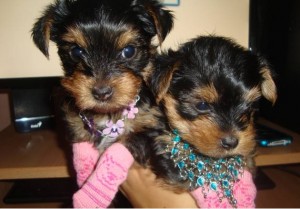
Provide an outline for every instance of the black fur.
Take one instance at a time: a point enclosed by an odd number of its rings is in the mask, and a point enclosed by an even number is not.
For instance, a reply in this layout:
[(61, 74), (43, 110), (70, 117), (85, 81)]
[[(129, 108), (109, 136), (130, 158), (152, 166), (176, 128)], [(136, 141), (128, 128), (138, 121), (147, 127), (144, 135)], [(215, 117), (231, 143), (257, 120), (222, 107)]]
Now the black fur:
[[(84, 49), (86, 53), (84, 58), (85, 62), (86, 73), (93, 74), (97, 74), (96, 69), (100, 68), (103, 70), (109, 69), (108, 73), (112, 73), (117, 63), (112, 64), (119, 52), (115, 50), (116, 46), (115, 40), (119, 37), (122, 32), (126, 31), (131, 27), (135, 28), (139, 31), (140, 35), (134, 44), (139, 53), (135, 58), (140, 62), (134, 62), (126, 63), (130, 68), (140, 74), (139, 70), (144, 68), (150, 58), (149, 52), (152, 46), (150, 43), (152, 38), (157, 34), (162, 42), (173, 26), (172, 16), (170, 12), (163, 9), (162, 5), (153, 0), (93, 0), (86, 1), (82, 0), (56, 0), (56, 2), (48, 7), (45, 11), (43, 16), (38, 19), (33, 28), (32, 33), (33, 39), (38, 48), (48, 57), (49, 36), (50, 40), (57, 43), (58, 49), (66, 75), (71, 76), (77, 63), (69, 58), (70, 48), (75, 47), (74, 43), (67, 43), (61, 39), (66, 32), (68, 26), (75, 26), (82, 31), (87, 38), (89, 43), (88, 48)], [(155, 21), (148, 10), (153, 9), (160, 15), (156, 16), (160, 24), (158, 31)]]
[[(256, 111), (258, 100), (253, 103), (248, 102), (242, 97), (245, 93), (253, 88), (262, 84), (263, 79), (259, 70), (265, 67), (269, 67), (266, 61), (262, 58), (245, 49), (231, 40), (223, 37), (218, 37), (208, 36), (206, 37), (200, 37), (182, 45), (178, 51), (170, 51), (166, 54), (158, 58), (157, 65), (160, 66), (155, 73), (161, 74), (163, 70), (168, 70), (168, 66), (180, 61), (180, 69), (174, 72), (169, 91), (179, 103), (177, 110), (183, 118), (193, 120), (201, 115), (198, 110), (186, 101), (190, 98), (189, 92), (197, 87), (206, 86), (212, 83), (218, 91), (219, 98), (219, 102), (211, 105), (209, 114), (216, 119), (217, 123), (226, 130), (233, 125), (242, 129), (248, 121), (243, 123), (238, 122), (240, 116), (246, 114), (250, 116), (252, 111)], [(153, 82), (156, 82), (158, 75), (154, 75)], [(168, 61), (163, 61), (169, 59)]]
[[(49, 57), (48, 49), (50, 40), (56, 43), (65, 75), (61, 82), (68, 81), (62, 86), (73, 90), (67, 89), (64, 105), (64, 109), (73, 141), (89, 140), (98, 145), (102, 139), (93, 136), (86, 130), (78, 115), (81, 112), (85, 112), (87, 116), (98, 117), (100, 121), (108, 118), (117, 119), (121, 115), (123, 110), (134, 98), (127, 102), (120, 104), (123, 100), (119, 97), (128, 96), (123, 94), (113, 97), (119, 89), (126, 91), (128, 85), (135, 83), (137, 93), (139, 93), (140, 99), (137, 104), (139, 110), (138, 114), (149, 113), (157, 122), (143, 126), (138, 124), (137, 125), (140, 132), (136, 133), (135, 126), (131, 125), (132, 130), (126, 131), (125, 142), (138, 162), (144, 165), (153, 153), (146, 149), (153, 146), (151, 140), (165, 130), (165, 119), (156, 104), (152, 93), (145, 85), (143, 73), (154, 68), (150, 65), (154, 60), (157, 45), (152, 44), (156, 35), (160, 44), (173, 27), (173, 17), (170, 11), (166, 10), (160, 2), (156, 0), (58, 0), (47, 7), (42, 15), (33, 26), (32, 33), (33, 41), (45, 56)], [(134, 31), (134, 37), (127, 35), (131, 42), (121, 48), (117, 40), (128, 31)], [(127, 46), (133, 47), (135, 51), (134, 55), (128, 59), (121, 56)], [(104, 91), (108, 88), (112, 88), (112, 95), (102, 100), (100, 91)], [(75, 41), (65, 36), (70, 32), (70, 28), (81, 34), (75, 34)], [(100, 107), (85, 106), (85, 100), (91, 100)], [(82, 96), (75, 95), (83, 85), (87, 85)], [(93, 91), (99, 87), (99, 98), (93, 98)], [(139, 133), (144, 133), (143, 140), (136, 143), (134, 138), (140, 137)], [(115, 82), (122, 81), (123, 75), (129, 76), (127, 83)], [(156, 109), (158, 115), (152, 115), (151, 109)], [(138, 135), (131, 140), (133, 133)], [(117, 105), (113, 99), (120, 101)], [(105, 81), (107, 86), (101, 87)], [(129, 80), (134, 77), (134, 82)], [(105, 108), (101, 107), (103, 102)], [(94, 84), (89, 86), (89, 82)], [(78, 75), (80, 79), (76, 80)]]
[[(208, 118), (225, 132), (229, 132), (232, 127), (242, 132), (251, 121), (251, 117), (256, 107), (254, 102), (245, 101), (242, 95), (257, 85), (259, 86), (265, 81), (260, 70), (268, 67), (267, 62), (229, 40), (218, 37), (200, 37), (184, 44), (176, 51), (171, 50), (155, 59), (157, 46), (152, 42), (155, 35), (162, 42), (173, 26), (173, 15), (168, 11), (156, 0), (56, 0), (53, 4), (49, 5), (42, 16), (36, 22), (32, 30), (32, 34), (34, 42), (44, 55), (49, 57), (48, 49), (50, 40), (56, 43), (65, 74), (63, 86), (73, 93), (67, 96), (73, 101), (67, 100), (65, 110), (74, 133), (74, 138), (84, 135), (98, 145), (99, 139), (92, 136), (83, 128), (83, 124), (78, 118), (78, 113), (84, 111), (90, 116), (99, 116), (98, 119), (116, 118), (121, 115), (122, 111), (135, 98), (120, 99), (125, 93), (115, 96), (120, 91), (126, 92), (128, 86), (134, 83), (141, 99), (137, 104), (140, 112), (152, 114), (151, 110), (155, 109), (158, 115), (151, 115), (156, 120), (156, 124), (148, 124), (143, 127), (129, 131), (126, 136), (121, 136), (120, 140), (125, 137), (125, 144), (139, 163), (144, 166), (149, 166), (157, 176), (176, 188), (187, 190), (187, 184), (179, 178), (178, 171), (174, 166), (168, 154), (165, 154), (165, 144), (170, 138), (168, 125), (181, 131), (175, 124), (181, 121), (172, 121), (168, 114), (168, 122), (154, 101), (161, 101), (160, 105), (165, 106), (164, 95), (171, 95), (176, 101), (176, 111), (183, 120), (194, 122), (204, 117)], [(202, 99), (196, 98), (190, 93), (195, 89), (208, 85), (210, 82), (216, 87), (219, 98), (218, 102), (208, 104), (203, 108)], [(133, 40), (122, 48), (117, 41), (121, 35), (131, 30), (135, 32)], [(69, 33), (71, 27), (81, 34), (76, 35), (77, 41), (83, 41), (82, 45), (65, 36)], [(127, 47), (134, 47), (134, 55), (129, 58), (122, 56)], [(170, 81), (162, 92), (162, 84), (171, 73)], [(144, 83), (149, 82), (154, 95), (160, 97), (155, 99)], [(77, 96), (77, 89), (82, 88), (81, 84), (86, 85), (81, 96)], [(225, 156), (227, 151), (212, 150), (211, 154), (220, 153)], [(155, 70), (150, 79), (148, 70), (154, 65)], [(196, 143), (190, 142), (198, 151), (202, 152), (203, 147), (197, 147)], [(128, 77), (127, 83), (121, 83), (124, 74)], [(90, 106), (86, 100), (93, 100)], [(168, 107), (163, 108), (168, 113)], [(113, 91), (104, 93), (108, 89)]]
[[(161, 105), (167, 115), (169, 125), (171, 129), (176, 128), (182, 135), (183, 139), (192, 144), (200, 153), (213, 157), (225, 157), (238, 154), (243, 155), (247, 158), (247, 165), (249, 170), (253, 171), (252, 159), (255, 145), (255, 137), (254, 134), (240, 152), (239, 149), (244, 139), (240, 138), (232, 133), (245, 131), (250, 126), (254, 126), (254, 120), (253, 116), (258, 109), (258, 102), (261, 97), (265, 97), (272, 102), (276, 97), (276, 89), (272, 79), (272, 73), (266, 60), (244, 48), (227, 38), (214, 36), (202, 36), (181, 45), (177, 51), (170, 50), (157, 57), (155, 64), (156, 68), (152, 76), (150, 88), (159, 99)], [(157, 135), (156, 142), (144, 147), (151, 150), (146, 153), (151, 153), (149, 160), (150, 166), (157, 176), (176, 188), (188, 190), (188, 182), (182, 180), (179, 176), (178, 171), (170, 160), (170, 156), (164, 153), (165, 142), (172, 139), (168, 134), (162, 132)], [(195, 139), (185, 138), (184, 132), (181, 128), (181, 123), (185, 120), (195, 123), (204, 119), (207, 119), (221, 130), (219, 131), (224, 133), (228, 139), (237, 138), (237, 147), (228, 148), (218, 143), (222, 138), (210, 143), (217, 143), (214, 150), (205, 151), (205, 144), (200, 148), (195, 141), (207, 140), (200, 137)], [(213, 102), (209, 102), (192, 94), (193, 90), (206, 87), (212, 85), (214, 86), (217, 92), (218, 100)], [(166, 105), (165, 96), (170, 95), (176, 102), (176, 111), (183, 121), (172, 121), (172, 113), (168, 113), (170, 106)], [(251, 90), (257, 88), (259, 96), (247, 100), (245, 97)], [(265, 82), (270, 82), (268, 85), (269, 95), (263, 90)], [(198, 127), (198, 131), (201, 132), (204, 127)], [(143, 138), (142, 134), (136, 142)], [(203, 130), (209, 133), (211, 130)], [(263, 75), (264, 71), (268, 76)]]

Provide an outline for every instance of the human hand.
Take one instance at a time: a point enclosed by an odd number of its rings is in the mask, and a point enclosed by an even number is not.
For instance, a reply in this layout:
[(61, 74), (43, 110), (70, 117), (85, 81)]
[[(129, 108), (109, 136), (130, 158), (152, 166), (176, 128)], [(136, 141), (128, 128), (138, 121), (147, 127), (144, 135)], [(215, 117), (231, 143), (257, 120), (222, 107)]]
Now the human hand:
[(127, 178), (125, 182), (121, 185), (120, 189), (130, 202), (135, 208), (198, 208), (196, 202), (188, 192), (180, 193), (174, 193), (171, 189), (166, 187), (163, 183), (158, 181), (155, 175), (150, 169), (144, 168), (136, 163), (129, 169)]

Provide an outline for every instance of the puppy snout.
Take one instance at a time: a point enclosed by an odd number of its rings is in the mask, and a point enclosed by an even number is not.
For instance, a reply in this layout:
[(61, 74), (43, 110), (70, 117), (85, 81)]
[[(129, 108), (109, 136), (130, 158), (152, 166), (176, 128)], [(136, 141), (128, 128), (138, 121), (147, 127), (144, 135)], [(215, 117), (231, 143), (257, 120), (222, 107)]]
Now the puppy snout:
[(223, 148), (228, 149), (233, 149), (237, 147), (238, 143), (238, 139), (234, 137), (228, 137), (221, 139), (221, 144)]
[(105, 101), (112, 97), (113, 92), (112, 88), (108, 86), (103, 86), (99, 87), (97, 86), (92, 89), (92, 94), (93, 96), (96, 100)]

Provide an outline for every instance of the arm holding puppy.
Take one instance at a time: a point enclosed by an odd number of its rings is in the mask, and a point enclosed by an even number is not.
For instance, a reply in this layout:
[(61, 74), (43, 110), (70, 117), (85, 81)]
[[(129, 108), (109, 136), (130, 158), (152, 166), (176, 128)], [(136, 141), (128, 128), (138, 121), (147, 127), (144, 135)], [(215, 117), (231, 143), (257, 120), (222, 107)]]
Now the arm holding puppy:
[[(105, 208), (109, 206), (119, 188), (134, 207), (170, 207), (182, 207), (197, 208), (198, 206), (215, 208), (218, 207), (228, 208), (232, 207), (226, 199), (220, 202), (217, 195), (213, 192), (208, 193), (205, 199), (201, 187), (189, 193), (188, 192), (177, 194), (159, 185), (156, 180), (156, 176), (152, 173), (150, 169), (146, 169), (135, 163), (131, 154), (123, 144), (116, 143), (109, 147), (100, 158), (97, 150), (89, 142), (82, 142), (73, 144), (74, 160), (74, 166), (77, 173), (77, 180), (80, 190), (75, 193), (73, 197), (73, 201), (74, 207), (98, 207)], [(237, 207), (255, 207), (254, 201), (256, 194), (255, 186), (252, 179), (252, 175), (247, 170), (241, 178), (234, 186), (234, 194), (237, 200)]]
[(160, 186), (155, 180), (155, 176), (149, 169), (145, 169), (133, 162), (132, 156), (125, 146), (119, 143), (116, 143), (109, 147), (100, 157), (98, 150), (94, 148), (92, 144), (88, 142), (73, 143), (73, 157), (74, 167), (76, 171), (78, 186), (81, 188), (73, 195), (73, 206), (77, 208), (84, 207), (97, 207), (104, 208), (108, 207), (115, 195), (118, 189), (120, 189), (134, 207), (184, 207), (197, 208), (196, 202), (189, 193), (177, 194)]
[[(154, 208), (199, 208), (197, 207), (206, 208), (233, 208), (226, 197), (220, 202), (219, 198), (216, 192), (210, 190), (205, 198), (202, 192), (202, 187), (198, 187), (195, 191), (187, 192), (178, 194), (161, 186), (156, 179), (155, 173), (154, 175), (150, 169), (144, 168), (135, 163), (129, 170), (128, 176), (125, 182), (121, 186), (121, 190), (134, 207), (143, 208), (143, 207)], [(250, 172), (245, 170), (243, 175), (239, 176), (239, 181), (236, 182), (233, 187), (233, 194), (237, 201), (237, 208), (255, 208), (256, 187), (255, 186)]]

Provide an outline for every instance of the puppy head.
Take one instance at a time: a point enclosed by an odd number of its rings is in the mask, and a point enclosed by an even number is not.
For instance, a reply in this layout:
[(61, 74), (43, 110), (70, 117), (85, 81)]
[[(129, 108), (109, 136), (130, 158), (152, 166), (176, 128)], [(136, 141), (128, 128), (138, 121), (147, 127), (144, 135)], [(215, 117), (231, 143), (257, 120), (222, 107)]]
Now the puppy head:
[(34, 42), (39, 49), (48, 57), (49, 40), (55, 42), (58, 48), (58, 52), (61, 59), (65, 75), (61, 83), (75, 100), (77, 106), (82, 110), (86, 109), (93, 110), (97, 112), (110, 112), (124, 108), (134, 99), (142, 85), (143, 76), (150, 68), (150, 61), (156, 50), (156, 46), (151, 43), (155, 35), (162, 42), (173, 26), (173, 18), (170, 12), (164, 9), (158, 1), (153, 0), (56, 0), (54, 4), (49, 5), (42, 16), (36, 22), (32, 30), (32, 34)]
[(220, 37), (209, 36), (207, 37), (199, 37), (185, 44), (177, 52), (171, 51), (166, 54), (159, 57), (156, 66), (159, 66), (153, 75), (152, 83), (152, 87), (158, 101), (164, 105), (171, 127), (179, 130), (181, 136), (187, 141), (195, 146), (201, 153), (214, 157), (223, 157), (237, 154), (246, 156), (253, 151), (255, 144), (255, 131), (253, 123), (253, 115), (257, 109), (258, 101), (262, 96), (274, 103), (276, 99), (276, 88), (269, 68), (266, 61), (241, 47), (230, 40)]

